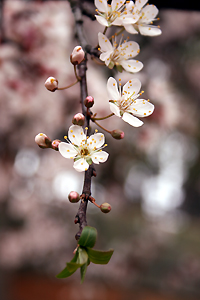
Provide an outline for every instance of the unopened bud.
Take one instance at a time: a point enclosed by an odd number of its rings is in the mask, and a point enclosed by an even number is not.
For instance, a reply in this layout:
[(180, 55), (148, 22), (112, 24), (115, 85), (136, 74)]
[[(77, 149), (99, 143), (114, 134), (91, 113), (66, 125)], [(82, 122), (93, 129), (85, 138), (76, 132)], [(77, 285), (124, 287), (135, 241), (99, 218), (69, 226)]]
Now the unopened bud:
[(51, 144), (52, 148), (53, 149), (57, 151), (59, 150), (58, 147), (61, 141), (57, 139), (51, 142), (53, 143)]
[(77, 192), (73, 191), (71, 191), (68, 196), (69, 201), (72, 203), (76, 203), (80, 200), (80, 196)]
[(83, 60), (85, 56), (85, 54), (81, 46), (76, 46), (73, 50), (71, 55), (70, 56), (70, 60), (73, 65), (75, 65), (80, 64)]
[(91, 96), (87, 96), (84, 101), (84, 105), (88, 108), (91, 108), (94, 104), (94, 98)]
[(108, 203), (105, 203), (101, 204), (100, 208), (103, 213), (107, 213), (111, 211), (111, 205)]
[(83, 114), (82, 113), (79, 113), (75, 114), (72, 120), (72, 123), (75, 125), (83, 126), (85, 121), (85, 118)]
[(51, 148), (51, 141), (47, 135), (42, 133), (39, 133), (39, 134), (35, 136), (35, 141), (41, 149), (42, 148)]
[(119, 140), (124, 138), (124, 132), (118, 129), (116, 129), (111, 132), (112, 137)]
[(57, 79), (53, 77), (50, 77), (46, 80), (45, 85), (45, 86), (49, 91), (54, 92), (58, 87), (58, 81)]

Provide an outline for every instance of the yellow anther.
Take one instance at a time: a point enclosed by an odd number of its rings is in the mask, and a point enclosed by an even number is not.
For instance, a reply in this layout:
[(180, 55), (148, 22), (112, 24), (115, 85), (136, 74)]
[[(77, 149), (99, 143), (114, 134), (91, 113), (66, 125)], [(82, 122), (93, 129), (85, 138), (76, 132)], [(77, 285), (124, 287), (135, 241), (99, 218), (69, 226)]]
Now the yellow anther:
[(73, 138), (75, 138), (75, 135), (73, 135)]
[(67, 139), (67, 136), (64, 136), (64, 139)]
[(71, 134), (73, 131), (74, 130), (70, 130)]

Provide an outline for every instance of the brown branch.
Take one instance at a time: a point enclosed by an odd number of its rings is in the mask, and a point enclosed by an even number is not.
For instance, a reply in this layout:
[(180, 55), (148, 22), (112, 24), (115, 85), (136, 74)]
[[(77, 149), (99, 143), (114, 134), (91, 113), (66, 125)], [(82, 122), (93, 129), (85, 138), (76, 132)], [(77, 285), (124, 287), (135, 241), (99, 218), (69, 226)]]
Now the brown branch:
[[(87, 42), (84, 36), (83, 27), (82, 11), (81, 0), (69, 0), (75, 20), (76, 34), (80, 45), (86, 53), (85, 58), (79, 66), (78, 64), (78, 75), (80, 78), (81, 101), (82, 111), (85, 117), (85, 121), (84, 128), (89, 127), (91, 115), (88, 111), (84, 104), (84, 99), (88, 96), (87, 85), (86, 73), (87, 69), (87, 54), (89, 47), (91, 50), (91, 46), (88, 46)], [(87, 209), (88, 199), (91, 194), (91, 180), (92, 176), (96, 176), (96, 172), (94, 168), (93, 163), (86, 172), (85, 170), (85, 175), (84, 182), (81, 199), (81, 202), (74, 221), (75, 223), (79, 223), (79, 230), (76, 235), (75, 238), (78, 240), (84, 227), (87, 223), (86, 213)]]

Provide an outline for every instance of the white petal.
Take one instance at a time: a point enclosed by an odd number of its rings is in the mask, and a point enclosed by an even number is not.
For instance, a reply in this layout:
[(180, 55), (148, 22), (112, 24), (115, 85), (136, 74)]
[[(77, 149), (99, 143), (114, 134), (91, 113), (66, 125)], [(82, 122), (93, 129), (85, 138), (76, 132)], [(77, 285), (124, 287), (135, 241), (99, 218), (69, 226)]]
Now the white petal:
[(58, 147), (59, 149), (59, 151), (63, 157), (68, 158), (74, 158), (77, 154), (78, 152), (77, 151), (72, 144), (67, 143), (63, 142), (61, 142)]
[(126, 111), (123, 115), (122, 119), (126, 122), (135, 127), (139, 127), (144, 124), (143, 123), (143, 122), (136, 117), (135, 117), (129, 113), (126, 113)]
[(100, 133), (96, 133), (92, 135), (91, 135), (87, 141), (87, 144), (89, 144), (90, 149), (94, 149), (95, 147), (97, 149), (103, 146), (105, 142), (105, 138), (104, 134)]
[(122, 26), (122, 24), (123, 22), (121, 17), (117, 17), (112, 23), (112, 25), (117, 26)]
[[(122, 93), (123, 95), (124, 93), (125, 98), (129, 97), (131, 95), (136, 96), (139, 92), (141, 88), (141, 83), (139, 79), (135, 78), (134, 78), (130, 80), (123, 86)], [(125, 96), (126, 94), (127, 96), (127, 97)]]
[(108, 27), (109, 25), (107, 21), (104, 17), (96, 15), (95, 16), (96, 18), (99, 23), (104, 26)]
[(126, 18), (124, 18), (121, 16), (122, 21), (123, 25), (135, 24), (139, 19), (140, 15), (139, 17), (139, 14), (134, 14), (134, 16), (131, 12), (131, 14), (127, 14), (123, 16)]
[(116, 116), (121, 117), (119, 107), (118, 109), (117, 105), (113, 104), (115, 103), (109, 102), (110, 109)]
[(143, 66), (142, 62), (130, 59), (131, 60), (124, 60), (120, 62), (120, 63), (124, 69), (125, 70), (128, 72), (135, 73), (140, 71), (143, 67)]
[(139, 45), (138, 43), (133, 41), (128, 41), (130, 42), (126, 42), (120, 45), (117, 49), (120, 51), (123, 51), (120, 49), (124, 49), (123, 52), (123, 57), (124, 59), (128, 59), (134, 57), (138, 54), (140, 50)]
[(112, 77), (110, 77), (107, 82), (107, 88), (109, 99), (110, 100), (119, 100), (121, 97), (120, 93), (119, 95), (118, 86), (116, 80)]
[(76, 171), (80, 172), (85, 171), (89, 168), (89, 165), (84, 158), (80, 158), (82, 159), (79, 159), (75, 161), (73, 166), (76, 170)]
[(120, 0), (112, 0), (111, 4), (112, 10), (113, 12), (113, 10), (117, 10), (123, 5), (126, 0), (118, 1)]
[(98, 41), (101, 48), (101, 50), (102, 52), (113, 51), (113, 47), (111, 43), (107, 37), (103, 34), (100, 31), (98, 34)]
[(111, 61), (110, 55), (114, 52), (112, 51), (113, 50), (102, 53), (101, 54), (99, 57), (100, 60), (105, 61), (106, 66), (108, 63), (109, 65), (110, 59)]
[(76, 125), (72, 125), (72, 127), (71, 125), (68, 132), (68, 136), (71, 142), (72, 143), (78, 146), (79, 146), (84, 142), (82, 141), (86, 139), (86, 135), (84, 134), (83, 129), (81, 126)]
[(132, 24), (123, 24), (126, 31), (132, 34), (138, 34), (138, 32)]
[(136, 10), (141, 10), (141, 8), (149, 1), (147, 0), (136, 0), (135, 3), (135, 7), (138, 9)]
[(105, 162), (108, 158), (109, 154), (107, 152), (103, 151), (98, 151), (100, 152), (97, 152), (93, 154), (92, 154), (91, 158), (94, 163), (99, 164), (99, 162)]
[(141, 22), (144, 23), (148, 24), (152, 21), (154, 20), (157, 15), (159, 11), (155, 5), (149, 5), (145, 6), (142, 10), (141, 15), (142, 13), (142, 17)]
[(146, 117), (152, 114), (154, 110), (154, 105), (151, 103), (143, 99), (136, 99), (133, 104), (132, 104), (130, 108), (130, 112), (136, 116), (141, 117)]
[(108, 10), (107, 1), (105, 0), (95, 0), (95, 5), (100, 12), (107, 12)]
[(138, 30), (139, 28), (140, 34), (141, 34), (145, 36), (157, 36), (161, 34), (162, 33), (161, 29), (156, 26), (150, 25), (140, 24), (142, 25), (138, 25)]

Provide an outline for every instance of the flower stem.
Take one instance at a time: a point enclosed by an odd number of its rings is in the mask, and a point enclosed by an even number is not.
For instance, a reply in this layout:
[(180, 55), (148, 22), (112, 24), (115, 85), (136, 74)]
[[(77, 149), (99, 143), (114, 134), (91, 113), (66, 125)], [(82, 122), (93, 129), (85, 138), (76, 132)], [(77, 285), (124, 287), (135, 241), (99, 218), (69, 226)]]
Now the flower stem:
[(80, 80), (77, 79), (76, 81), (68, 86), (64, 87), (60, 87), (56, 89), (58, 90), (62, 90), (67, 89), (73, 86), (79, 82)]
[(76, 65), (74, 65), (74, 66), (74, 72), (78, 82), (79, 81), (82, 79), (78, 76), (77, 72), (76, 67)]
[(104, 36), (106, 32), (108, 28), (109, 27), (105, 27), (104, 31), (103, 32)]
[(110, 131), (102, 126), (97, 122), (96, 121), (95, 119), (93, 122), (102, 129), (111, 134), (111, 131)]
[(96, 64), (101, 65), (105, 65), (105, 63), (98, 61), (95, 57), (91, 57), (91, 58)]
[(115, 114), (113, 113), (112, 113), (107, 116), (99, 118), (94, 118), (96, 117), (92, 118), (90, 119), (94, 122), (97, 120), (103, 120), (113, 116)]

